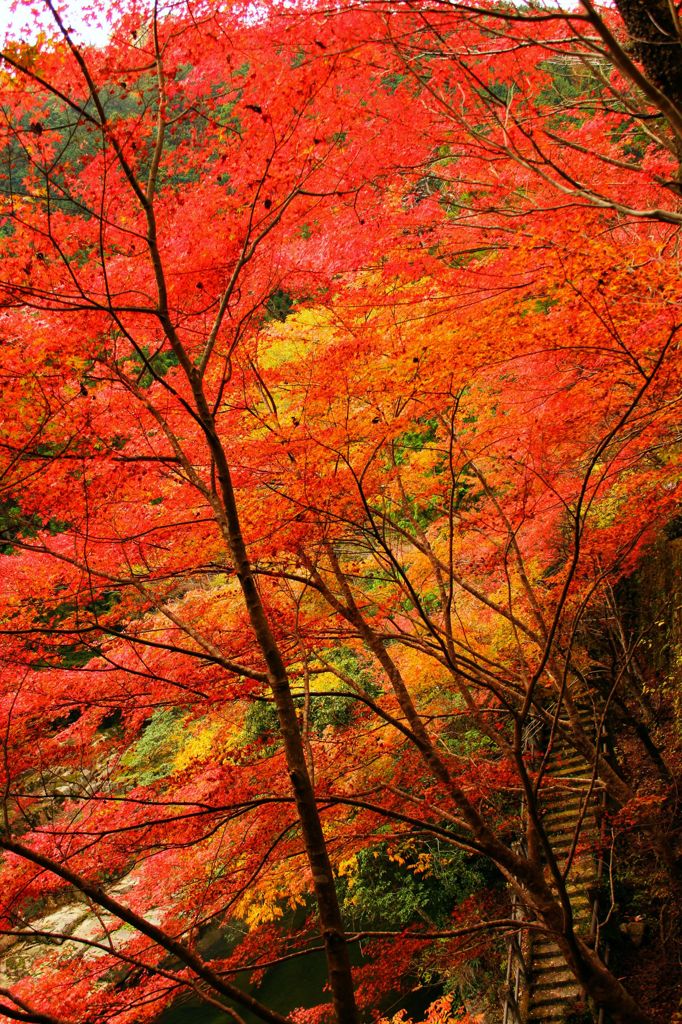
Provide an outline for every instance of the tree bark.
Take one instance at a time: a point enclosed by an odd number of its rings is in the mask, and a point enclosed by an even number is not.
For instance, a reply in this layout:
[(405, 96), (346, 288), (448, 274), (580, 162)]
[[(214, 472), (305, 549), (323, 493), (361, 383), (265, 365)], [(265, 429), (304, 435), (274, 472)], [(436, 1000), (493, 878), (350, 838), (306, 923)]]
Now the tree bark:
[[(682, 114), (682, 47), (677, 20), (673, 18), (672, 5), (666, 0), (616, 0), (616, 5), (628, 31), (630, 42), (627, 48), (634, 59), (641, 64), (647, 77)], [(678, 159), (681, 165), (678, 174), (678, 182), (682, 177), (682, 141), (676, 135), (675, 142)]]
[(212, 418), (199, 384), (194, 382), (195, 396), (204, 429), (215, 461), (227, 526), (227, 539), (253, 631), (266, 665), (268, 679), (278, 717), (281, 735), (307, 856), (312, 875), (327, 962), (329, 983), (338, 1024), (357, 1024), (358, 1018), (351, 968), (334, 878), (308, 767), (299, 723), (286, 669), (259, 593), (242, 534), (238, 509), (227, 458), (213, 427)]

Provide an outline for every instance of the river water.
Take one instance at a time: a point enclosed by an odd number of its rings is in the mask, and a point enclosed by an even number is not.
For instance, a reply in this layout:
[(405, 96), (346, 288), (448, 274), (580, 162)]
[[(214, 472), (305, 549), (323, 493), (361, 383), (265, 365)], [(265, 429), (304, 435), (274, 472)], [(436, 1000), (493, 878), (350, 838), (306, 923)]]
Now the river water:
[[(328, 1001), (330, 995), (324, 991), (326, 980), (326, 965), (323, 952), (318, 952), (277, 965), (267, 970), (258, 986), (244, 985), (245, 989), (269, 1007), (285, 1016), (298, 1007), (309, 1008)], [(225, 1014), (194, 997), (179, 999), (158, 1018), (156, 1024), (233, 1024), (232, 1018)], [(379, 1009), (392, 1015), (402, 1009), (418, 1020), (432, 1000), (438, 996), (440, 990), (432, 988), (418, 990), (402, 997), (388, 997)], [(209, 941), (203, 947), (204, 956), (225, 956), (225, 942), (219, 938), (216, 931), (213, 942)], [(246, 1010), (238, 1009), (246, 1024), (260, 1024), (259, 1019)], [(361, 962), (362, 957), (357, 947), (351, 947), (351, 959), (356, 967)]]

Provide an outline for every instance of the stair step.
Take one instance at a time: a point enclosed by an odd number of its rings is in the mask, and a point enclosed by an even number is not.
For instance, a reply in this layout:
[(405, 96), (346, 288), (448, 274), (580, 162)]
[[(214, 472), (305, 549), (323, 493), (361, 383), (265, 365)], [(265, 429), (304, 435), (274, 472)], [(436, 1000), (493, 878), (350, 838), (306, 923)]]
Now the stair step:
[(537, 991), (552, 989), (569, 981), (575, 985), (575, 979), (572, 973), (564, 962), (562, 965), (555, 967), (549, 967), (542, 970), (537, 970), (534, 975), (534, 989)]
[[(568, 831), (574, 832), (579, 822), (579, 812), (577, 811), (570, 815), (565, 815), (561, 817), (544, 818), (543, 823), (544, 830), (548, 835), (550, 832), (559, 833)], [(580, 833), (587, 833), (591, 831), (593, 834), (597, 833), (593, 826), (591, 829), (590, 823), (583, 821), (580, 827)]]
[(554, 796), (548, 796), (543, 799), (544, 810), (543, 815), (545, 817), (564, 811), (578, 815), (584, 803), (584, 794), (571, 793), (567, 794), (564, 790)]
[(563, 780), (561, 781), (571, 780), (576, 784), (579, 782), (587, 787), (592, 781), (591, 774), (586, 765), (567, 766), (560, 766), (552, 770), (551, 777), (555, 780)]
[(543, 976), (537, 976), (533, 983), (533, 991), (534, 995), (538, 999), (548, 992), (554, 992), (567, 986), (571, 986), (575, 987), (575, 979), (570, 972), (566, 973), (556, 977), (550, 978)]
[[(553, 834), (547, 833), (552, 846), (555, 847), (560, 844), (569, 845), (573, 844), (575, 837), (575, 832), (574, 828), (557, 829)], [(586, 838), (580, 833), (578, 837), (578, 853), (583, 855), (587, 853), (591, 854), (595, 842), (588, 843)]]
[(549, 991), (542, 994), (539, 998), (531, 999), (531, 1005), (532, 1009), (546, 1008), (555, 1005), (559, 1002), (566, 1001), (577, 996), (579, 992), (578, 985), (574, 981), (563, 986), (558, 986), (554, 992)]
[(570, 1009), (574, 1006), (579, 996), (579, 992), (575, 989), (570, 992), (563, 992), (550, 1002), (529, 1006), (528, 1021), (537, 1020), (565, 1020), (569, 1015)]
[(552, 840), (552, 848), (555, 854), (559, 850), (569, 850), (573, 844), (573, 836), (565, 830), (564, 833), (549, 837), (548, 838)]
[(546, 1022), (560, 1022), (565, 1020), (568, 1015), (569, 1009), (566, 1002), (563, 1001), (550, 1007), (533, 1008), (529, 1010), (527, 1020), (529, 1024), (546, 1024)]
[[(560, 736), (556, 736), (545, 766), (546, 772), (539, 795), (542, 825), (560, 868), (566, 868), (569, 856), (573, 854), (565, 883), (576, 932), (584, 938), (589, 937), (593, 913), (593, 901), (590, 894), (596, 881), (596, 862), (594, 850), (600, 847), (600, 831), (595, 811), (600, 789), (590, 792), (594, 784), (592, 763)], [(528, 1009), (525, 1024), (560, 1024), (569, 1017), (579, 997), (580, 989), (555, 940), (547, 933), (538, 933), (532, 940), (529, 953), (530, 978), (526, 994)], [(597, 737), (600, 713), (587, 694), (575, 693), (572, 689), (571, 698), (580, 728), (592, 739)], [(559, 723), (563, 729), (570, 730), (567, 713), (564, 708)]]
[(589, 821), (593, 808), (590, 800), (585, 801), (585, 794), (576, 794), (572, 799), (568, 800), (564, 797), (553, 804), (548, 801), (544, 801), (543, 820), (554, 820), (564, 818), (570, 818), (575, 819), (582, 815), (583, 820)]
[(545, 814), (554, 813), (558, 811), (569, 811), (578, 812), (585, 802), (585, 791), (561, 787), (543, 791), (540, 794)]
[(555, 945), (547, 945), (539, 949), (534, 948), (533, 957), (534, 961), (544, 960), (545, 961), (551, 961), (552, 965), (556, 964), (565, 965), (564, 959), (557, 946)]
[[(559, 807), (545, 811), (543, 818), (543, 823), (546, 828), (552, 825), (560, 826), (567, 822), (572, 823), (576, 823), (582, 811), (582, 804), (579, 804), (575, 807)], [(583, 822), (589, 821), (589, 813), (584, 815)]]

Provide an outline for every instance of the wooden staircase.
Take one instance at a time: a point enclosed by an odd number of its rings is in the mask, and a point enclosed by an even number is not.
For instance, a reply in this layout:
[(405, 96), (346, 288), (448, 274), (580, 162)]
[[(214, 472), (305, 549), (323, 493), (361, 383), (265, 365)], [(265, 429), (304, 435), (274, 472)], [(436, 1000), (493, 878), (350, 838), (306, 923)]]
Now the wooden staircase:
[[(564, 872), (569, 856), (571, 860), (566, 883), (576, 932), (589, 943), (595, 942), (597, 921), (593, 895), (600, 869), (595, 852), (598, 838), (597, 809), (598, 791), (590, 793), (592, 767), (562, 740), (557, 738), (547, 762), (545, 783), (540, 802), (543, 824), (560, 869)], [(518, 938), (513, 952), (511, 947), (507, 974), (508, 988), (504, 1005), (503, 1024), (559, 1024), (568, 1020), (582, 1005), (581, 991), (558, 946), (549, 936), (531, 932), (522, 939), (524, 953), (521, 958)], [(580, 715), (585, 729), (594, 734), (593, 710), (587, 707)], [(580, 833), (572, 855), (577, 827), (580, 822)], [(513, 958), (517, 961), (515, 969), (510, 969)]]
[[(581, 756), (567, 751), (560, 742), (549, 758), (548, 773), (560, 784), (547, 791), (542, 801), (543, 821), (547, 835), (560, 867), (564, 868), (574, 843), (575, 833), (590, 785), (590, 768)], [(580, 990), (557, 945), (550, 937), (539, 935), (532, 939), (529, 961), (530, 975), (528, 990), (528, 1024), (540, 1024), (564, 1021), (580, 1001)], [(591, 797), (583, 820), (577, 847), (567, 878), (567, 887), (576, 930), (583, 938), (589, 938), (593, 928), (593, 901), (590, 894), (597, 880), (597, 863), (592, 851), (597, 839), (594, 801)], [(561, 787), (560, 780), (566, 780), (566, 788)]]

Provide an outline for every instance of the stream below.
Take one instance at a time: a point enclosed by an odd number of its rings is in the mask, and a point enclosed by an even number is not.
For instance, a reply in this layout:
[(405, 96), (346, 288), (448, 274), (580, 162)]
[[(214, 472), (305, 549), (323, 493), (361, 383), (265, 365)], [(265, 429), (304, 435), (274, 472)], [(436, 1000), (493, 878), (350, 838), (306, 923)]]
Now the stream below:
[[(329, 994), (323, 990), (326, 983), (326, 962), (321, 951), (268, 968), (258, 985), (244, 984), (244, 989), (272, 1009), (286, 1016), (298, 1007), (309, 1008), (328, 1002)], [(199, 998), (182, 996), (157, 1018), (156, 1024), (233, 1024), (233, 1020), (226, 1014), (202, 1002)], [(403, 1009), (417, 1020), (431, 1002), (439, 995), (440, 989), (432, 987), (427, 989), (421, 988), (404, 996), (390, 995), (377, 1009), (392, 1015)], [(225, 956), (228, 951), (226, 940), (217, 928), (206, 935), (202, 944), (202, 951), (207, 958)], [(247, 1024), (261, 1024), (259, 1018), (244, 1009), (238, 1009), (239, 1014)], [(356, 967), (363, 962), (362, 954), (357, 947), (351, 947), (351, 963)]]

